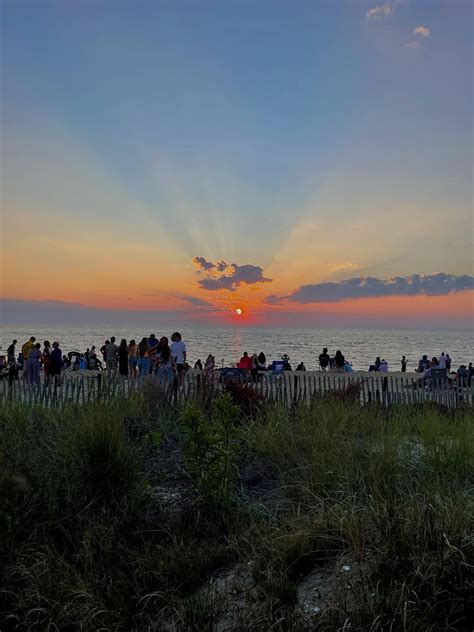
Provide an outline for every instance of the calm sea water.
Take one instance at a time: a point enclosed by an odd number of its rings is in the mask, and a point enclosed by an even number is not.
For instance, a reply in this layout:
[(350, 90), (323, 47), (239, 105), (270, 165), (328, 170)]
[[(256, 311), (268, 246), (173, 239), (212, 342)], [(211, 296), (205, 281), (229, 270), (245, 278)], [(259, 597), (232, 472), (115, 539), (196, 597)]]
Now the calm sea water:
[[(244, 350), (250, 354), (264, 351), (268, 361), (280, 358), (283, 353), (289, 354), (293, 369), (302, 360), (308, 370), (318, 368), (318, 356), (324, 346), (328, 347), (330, 354), (334, 354), (337, 349), (341, 349), (347, 359), (353, 363), (354, 369), (367, 370), (377, 355), (387, 360), (390, 370), (399, 370), (401, 356), (406, 355), (409, 361), (408, 370), (414, 370), (421, 355), (426, 353), (430, 358), (443, 352), (451, 354), (454, 368), (474, 360), (474, 330), (421, 329), (397, 330), (328, 329), (268, 328), (209, 328), (192, 326), (180, 328), (188, 350), (188, 360), (192, 365), (199, 357), (203, 362), (209, 353), (213, 353), (217, 363), (228, 365), (239, 360)], [(139, 340), (153, 332), (158, 337), (164, 335), (170, 336), (173, 330), (151, 326), (147, 328), (132, 326), (56, 326), (32, 325), (26, 326), (0, 325), (0, 343), (4, 351), (14, 338), (19, 341), (17, 349), (33, 334), (41, 344), (46, 339), (59, 341), (64, 353), (75, 350), (82, 351), (94, 345), (99, 349), (106, 339), (114, 334), (118, 342), (122, 338)]]

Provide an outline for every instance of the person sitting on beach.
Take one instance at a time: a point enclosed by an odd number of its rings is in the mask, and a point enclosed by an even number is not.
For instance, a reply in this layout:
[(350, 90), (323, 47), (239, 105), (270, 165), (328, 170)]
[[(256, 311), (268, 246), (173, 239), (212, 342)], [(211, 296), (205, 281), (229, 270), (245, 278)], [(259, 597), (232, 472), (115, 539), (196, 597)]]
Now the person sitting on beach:
[(247, 352), (244, 352), (244, 353), (236, 367), (239, 368), (250, 371), (252, 368), (252, 358), (249, 356)]
[(306, 371), (306, 366), (305, 368), (304, 362), (300, 362), (296, 368), (296, 371)]
[(374, 362), (375, 370), (375, 371), (379, 371), (380, 367), (381, 361), (380, 357), (376, 357), (375, 364)]
[(345, 360), (344, 356), (340, 350), (337, 350), (333, 360), (334, 360), (334, 366), (336, 371), (344, 371)]
[(281, 357), (281, 360), (283, 360), (283, 371), (292, 371), (292, 367), (290, 363), (290, 358), (288, 354), (284, 353)]
[(16, 346), (18, 340), (14, 339), (7, 349), (7, 360), (8, 364), (16, 364), (15, 359), (15, 344)]
[(378, 370), (380, 372), (384, 372), (384, 373), (388, 372), (388, 364), (383, 358), (380, 362)]
[(323, 371), (327, 371), (330, 364), (330, 357), (328, 353), (328, 349), (324, 347), (322, 352), (319, 356), (319, 365), (321, 370)]
[(422, 373), (428, 369), (430, 365), (427, 355), (423, 355), (418, 364), (417, 372)]

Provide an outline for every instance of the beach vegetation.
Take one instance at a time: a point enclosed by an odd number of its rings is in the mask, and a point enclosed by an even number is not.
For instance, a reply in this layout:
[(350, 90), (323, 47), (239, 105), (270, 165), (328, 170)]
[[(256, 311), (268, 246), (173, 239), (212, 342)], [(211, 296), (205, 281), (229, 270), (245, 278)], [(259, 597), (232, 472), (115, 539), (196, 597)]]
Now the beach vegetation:
[(15, 404), (0, 412), (0, 630), (173, 631), (267, 630), (468, 631), (474, 619), (474, 431), (470, 409), (448, 411), (432, 406), (361, 406), (352, 397), (326, 396), (287, 408), (259, 401), (246, 406), (233, 394), (212, 394), (176, 405), (165, 393), (150, 386), (150, 391), (114, 401), (51, 409)]

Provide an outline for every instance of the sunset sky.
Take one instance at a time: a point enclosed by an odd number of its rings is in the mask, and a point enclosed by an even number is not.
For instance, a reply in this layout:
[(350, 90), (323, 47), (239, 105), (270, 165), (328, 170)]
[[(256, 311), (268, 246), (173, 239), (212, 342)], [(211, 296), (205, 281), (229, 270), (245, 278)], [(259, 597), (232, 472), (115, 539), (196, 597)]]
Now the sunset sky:
[(42, 314), (72, 322), (127, 312), (167, 313), (178, 321), (211, 324), (366, 324), (471, 326), (474, 306), (473, 251), (473, 158), (472, 3), (468, 0), (315, 1), (311, 2), (146, 2), (116, 1), (6, 2), (1, 6), (2, 228), (1, 297), (4, 322), (33, 321)]

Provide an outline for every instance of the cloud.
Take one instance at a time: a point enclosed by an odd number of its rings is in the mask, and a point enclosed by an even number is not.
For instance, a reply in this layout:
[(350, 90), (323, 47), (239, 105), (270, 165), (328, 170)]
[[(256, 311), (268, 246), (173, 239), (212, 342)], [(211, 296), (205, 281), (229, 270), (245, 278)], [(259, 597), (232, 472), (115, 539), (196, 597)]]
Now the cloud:
[(413, 34), (420, 37), (425, 38), (429, 37), (431, 33), (430, 29), (424, 26), (419, 26), (414, 29)]
[(263, 268), (251, 264), (239, 265), (234, 263), (230, 264), (222, 260), (215, 263), (208, 261), (203, 257), (194, 257), (193, 262), (198, 268), (198, 273), (206, 277), (199, 280), (199, 286), (204, 290), (214, 291), (223, 289), (233, 291), (242, 284), (252, 285), (251, 284), (271, 282), (273, 280), (263, 276)]
[(413, 30), (413, 34), (417, 39), (411, 41), (405, 44), (405, 47), (412, 48), (418, 48), (420, 45), (420, 41), (427, 38), (432, 34), (429, 28), (424, 26), (418, 26)]
[(361, 265), (348, 261), (344, 262), (342, 262), (338, 264), (333, 265), (331, 269), (333, 273), (360, 271), (362, 267)]
[(191, 296), (184, 296), (183, 295), (182, 300), (192, 305), (197, 307), (208, 308), (214, 308), (214, 305), (208, 301), (195, 297)]
[(204, 271), (208, 271), (212, 270), (216, 267), (214, 263), (206, 261), (207, 260), (203, 257), (199, 257), (195, 256), (192, 261), (199, 268)]
[(380, 19), (381, 18), (386, 17), (391, 14), (392, 10), (393, 10), (393, 6), (391, 2), (388, 2), (382, 6), (378, 6), (368, 10), (366, 16), (368, 20)]
[(439, 273), (431, 275), (415, 275), (403, 277), (394, 277), (387, 280), (382, 280), (372, 277), (357, 277), (337, 282), (327, 282), (300, 286), (288, 296), (279, 297), (274, 295), (267, 297), (266, 302), (272, 305), (288, 302), (293, 302), (302, 304), (324, 302), (336, 302), (351, 299), (397, 296), (415, 296), (419, 295), (434, 296), (440, 296), (465, 290), (474, 290), (474, 277), (467, 275), (454, 276), (443, 273)]

